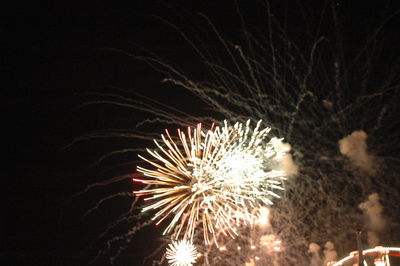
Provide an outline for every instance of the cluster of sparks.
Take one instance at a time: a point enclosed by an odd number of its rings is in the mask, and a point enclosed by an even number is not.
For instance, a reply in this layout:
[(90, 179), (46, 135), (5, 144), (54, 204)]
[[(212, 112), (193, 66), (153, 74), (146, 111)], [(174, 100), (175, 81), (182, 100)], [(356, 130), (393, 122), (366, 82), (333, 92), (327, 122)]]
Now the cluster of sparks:
[(192, 266), (196, 261), (197, 256), (197, 252), (196, 248), (193, 244), (186, 240), (180, 240), (178, 241), (174, 241), (170, 244), (169, 245), (166, 252), (166, 257), (168, 261), (171, 266)]
[[(272, 198), (280, 196), (274, 191), (283, 189), (283, 182), (288, 174), (280, 167), (280, 161), (291, 148), (282, 143), (282, 139), (274, 138), (268, 138), (269, 128), (261, 128), (261, 121), (252, 129), (249, 121), (245, 124), (239, 122), (231, 126), (226, 120), (222, 126), (216, 126), (206, 131), (199, 123), (196, 128), (189, 127), (186, 134), (178, 129), (179, 139), (174, 139), (167, 130), (165, 136), (161, 134), (162, 142), (154, 141), (159, 151), (146, 149), (153, 159), (139, 157), (153, 166), (152, 170), (138, 166), (138, 170), (148, 179), (133, 179), (152, 187), (134, 192), (138, 196), (146, 195), (145, 201), (151, 201), (150, 205), (144, 207), (141, 211), (158, 210), (153, 218), (159, 224), (170, 216), (170, 222), (163, 234), (170, 234), (176, 239), (181, 238), (193, 242), (193, 237), (198, 230), (203, 232), (205, 244), (210, 244), (210, 235), (218, 246), (216, 232), (235, 238), (238, 234), (236, 228), (242, 224), (247, 224), (254, 220), (252, 211), (256, 206), (272, 204)], [(177, 250), (185, 244), (178, 241), (173, 250)], [(170, 249), (168, 257), (172, 258), (174, 253)]]

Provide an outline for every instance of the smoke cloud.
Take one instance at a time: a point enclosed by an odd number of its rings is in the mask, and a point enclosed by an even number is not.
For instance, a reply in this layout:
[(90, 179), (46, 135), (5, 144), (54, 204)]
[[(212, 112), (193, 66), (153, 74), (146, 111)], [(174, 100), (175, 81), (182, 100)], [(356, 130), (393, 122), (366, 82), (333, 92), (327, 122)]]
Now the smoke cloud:
[(336, 251), (333, 243), (329, 241), (325, 243), (323, 254), (324, 252), (324, 255), (323, 266), (328, 265), (329, 262), (332, 262), (337, 260), (338, 255)]
[(363, 211), (367, 218), (368, 238), (368, 242), (370, 246), (375, 246), (379, 244), (379, 238), (378, 234), (383, 231), (387, 223), (383, 215), (383, 207), (379, 201), (379, 195), (376, 193), (372, 193), (374, 194), (369, 195), (368, 200), (360, 204), (359, 203), (359, 208)]
[(351, 134), (338, 141), (341, 154), (345, 155), (351, 162), (353, 166), (361, 170), (370, 174), (374, 174), (374, 160), (373, 156), (368, 153), (367, 148), (367, 142), (368, 135), (362, 130), (358, 130), (360, 131), (355, 131)]
[(309, 248), (309, 253), (311, 253), (311, 257), (310, 266), (321, 266), (322, 264), (322, 260), (319, 253), (320, 251), (320, 246), (318, 244), (314, 243), (310, 243)]
[(249, 262), (245, 262), (245, 266), (255, 266), (255, 263), (253, 259), (249, 259), (251, 260)]
[(279, 152), (279, 151), (282, 152), (280, 156), (275, 159), (279, 162), (279, 165), (278, 170), (283, 170), (288, 175), (294, 175), (298, 173), (298, 167), (294, 162), (290, 153), (291, 148), (290, 144), (281, 142), (278, 138), (277, 141), (273, 141), (274, 149)]

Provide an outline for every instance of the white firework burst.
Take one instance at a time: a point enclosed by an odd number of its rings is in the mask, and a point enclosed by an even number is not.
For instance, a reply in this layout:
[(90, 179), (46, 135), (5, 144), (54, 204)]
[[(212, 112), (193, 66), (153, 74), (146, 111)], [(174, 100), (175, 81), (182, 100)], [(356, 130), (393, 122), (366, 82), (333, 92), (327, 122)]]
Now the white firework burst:
[(236, 227), (252, 220), (252, 209), (260, 204), (265, 205), (271, 205), (273, 197), (280, 197), (274, 190), (283, 190), (283, 182), (288, 174), (282, 166), (291, 147), (282, 143), (282, 139), (273, 138), (268, 139), (269, 128), (261, 129), (261, 120), (257, 123), (256, 127), (252, 128), (249, 121), (245, 124), (237, 123), (232, 127), (225, 121), (224, 125), (208, 130), (203, 130), (200, 123), (195, 129), (188, 128), (188, 134), (179, 131), (180, 143), (173, 140), (167, 131), (167, 137), (162, 136), (163, 140), (161, 144), (155, 141), (160, 151), (147, 150), (160, 163), (141, 157), (157, 169), (150, 169), (138, 167), (138, 171), (152, 179), (133, 179), (145, 184), (158, 186), (134, 192), (138, 195), (149, 195), (146, 199), (154, 202), (142, 210), (161, 209), (153, 216), (160, 222), (170, 216), (175, 215), (164, 233), (172, 233), (177, 239), (182, 231), (191, 241), (200, 224), (202, 229), (206, 243), (210, 243), (209, 237), (210, 233), (216, 243), (215, 234), (220, 231), (233, 237), (237, 236)]
[(191, 266), (196, 262), (197, 256), (197, 252), (196, 248), (192, 243), (187, 240), (177, 240), (179, 241), (174, 241), (170, 244), (169, 245), (166, 252), (166, 257), (168, 261), (171, 266)]

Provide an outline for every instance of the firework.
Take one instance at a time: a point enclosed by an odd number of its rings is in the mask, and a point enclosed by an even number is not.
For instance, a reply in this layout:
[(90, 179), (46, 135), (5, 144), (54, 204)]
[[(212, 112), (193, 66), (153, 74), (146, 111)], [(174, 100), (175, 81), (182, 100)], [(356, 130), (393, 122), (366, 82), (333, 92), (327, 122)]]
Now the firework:
[[(400, 216), (398, 205), (399, 189), (399, 96), (399, 66), (397, 53), (392, 61), (379, 57), (380, 43), (391, 38), (384, 23), (371, 27), (363, 24), (357, 31), (364, 32), (367, 38), (349, 42), (342, 36), (340, 22), (347, 21), (343, 4), (340, 8), (332, 6), (330, 15), (321, 5), (323, 12), (305, 12), (303, 14), (317, 14), (302, 22), (296, 19), (293, 25), (289, 22), (287, 28), (305, 26), (300, 36), (286, 31), (286, 21), (279, 21), (269, 9), (263, 15), (267, 14), (268, 28), (260, 35), (245, 34), (242, 41), (226, 40), (211, 19), (206, 19), (213, 32), (197, 39), (187, 31), (181, 34), (197, 50), (210, 73), (206, 80), (199, 80), (195, 72), (179, 71), (185, 67), (166, 64), (160, 57), (139, 57), (165, 74), (164, 79), (197, 95), (208, 105), (207, 113), (200, 117), (189, 116), (176, 109), (146, 98), (140, 104), (135, 93), (134, 99), (110, 96), (110, 102), (147, 112), (151, 115), (144, 123), (161, 123), (183, 128), (195, 121), (214, 122), (219, 117), (225, 117), (230, 121), (263, 120), (271, 129), (259, 143), (250, 147), (250, 140), (256, 131), (241, 124), (244, 140), (241, 145), (239, 130), (229, 126), (207, 130), (200, 126), (181, 132), (175, 137), (167, 132), (162, 141), (157, 141), (157, 151), (149, 150), (148, 168), (138, 168), (145, 176), (135, 180), (151, 186), (135, 193), (147, 197), (148, 205), (141, 214), (137, 214), (135, 204), (121, 221), (130, 220), (134, 226), (154, 223), (147, 220), (150, 212), (156, 212), (153, 219), (166, 223), (166, 232), (174, 239), (189, 239), (203, 255), (196, 260), (199, 265), (242, 265), (250, 261), (258, 265), (311, 265), (311, 261), (317, 261), (319, 265), (334, 253), (341, 256), (354, 247), (354, 228), (365, 228), (369, 230), (365, 237), (373, 236), (381, 244), (398, 243), (400, 229), (392, 228), (379, 229), (372, 226), (375, 219), (370, 214), (374, 213), (362, 208), (364, 217), (358, 207), (361, 199), (374, 192), (379, 193), (384, 209), (377, 214), (388, 220), (387, 225), (397, 224)], [(284, 179), (288, 174), (297, 172), (288, 155), (288, 148), (277, 138), (275, 145), (269, 135), (282, 136), (292, 145), (294, 154), (301, 170), (297, 176), (285, 182), (285, 192), (278, 193)], [(154, 139), (154, 132), (138, 132), (127, 137)], [(220, 245), (218, 249), (212, 245), (204, 246), (203, 236), (216, 238)], [(216, 36), (217, 44), (204, 48), (195, 44), (205, 42), (211, 36)], [(282, 197), (264, 212), (261, 208), (273, 200), (274, 193)], [(313, 24), (321, 19), (323, 24), (330, 25), (315, 31)], [(351, 14), (351, 22), (361, 21), (358, 14)], [(215, 46), (222, 45), (216, 55), (209, 52)], [(271, 157), (266, 155), (270, 149), (279, 151)], [(257, 219), (249, 218), (258, 209), (260, 215)], [(276, 188), (271, 187), (267, 180), (277, 181)], [(115, 236), (113, 246), (120, 245), (119, 238)], [(123, 239), (132, 239), (134, 234), (129, 232)], [(319, 1), (330, 6), (333, 1)], [(247, 226), (236, 226), (250, 221)], [(299, 8), (303, 13), (309, 8)], [(249, 214), (252, 204), (256, 207)], [(277, 176), (265, 176), (274, 172)], [(226, 233), (236, 238), (225, 237)]]
[(170, 244), (169, 245), (166, 252), (166, 259), (167, 257), (169, 263), (173, 266), (191, 266), (196, 262), (197, 254), (196, 248), (193, 244), (186, 240), (180, 240), (178, 241), (174, 241)]
[(157, 170), (138, 167), (138, 171), (151, 179), (133, 179), (145, 184), (158, 186), (157, 187), (133, 192), (138, 196), (147, 195), (146, 199), (154, 202), (142, 210), (160, 209), (153, 218), (158, 220), (158, 224), (174, 213), (174, 217), (163, 233), (173, 233), (177, 237), (181, 234), (192, 239), (198, 225), (202, 224), (205, 242), (210, 243), (209, 234), (220, 231), (233, 237), (237, 236), (236, 227), (241, 224), (249, 222), (252, 216), (251, 209), (258, 205), (272, 204), (271, 198), (280, 196), (274, 190), (283, 190), (282, 182), (286, 177), (286, 172), (280, 168), (282, 159), (289, 150), (289, 146), (282, 144), (282, 140), (276, 138), (266, 139), (270, 129), (266, 128), (261, 129), (261, 120), (253, 130), (248, 120), (246, 124), (238, 123), (231, 127), (225, 120), (224, 126), (219, 126), (205, 131), (199, 123), (196, 129), (188, 128), (187, 134), (178, 130), (179, 142), (175, 141), (166, 130), (166, 137), (162, 135), (163, 143), (155, 142), (160, 151), (147, 150), (158, 162), (153, 161), (140, 156), (140, 158), (151, 164)]

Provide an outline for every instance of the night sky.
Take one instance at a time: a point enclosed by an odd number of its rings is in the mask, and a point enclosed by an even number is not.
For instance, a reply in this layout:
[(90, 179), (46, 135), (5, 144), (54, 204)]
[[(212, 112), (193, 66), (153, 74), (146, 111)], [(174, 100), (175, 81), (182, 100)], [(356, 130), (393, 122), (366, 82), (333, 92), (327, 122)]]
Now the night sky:
[[(73, 5), (69, 2), (45, 5), (35, 4), (15, 6), (0, 11), (2, 21), (1, 34), (3, 92), (2, 114), (5, 118), (3, 130), (7, 136), (2, 140), (5, 144), (2, 200), (3, 210), (1, 242), (0, 265), (86, 265), (93, 257), (96, 249), (88, 247), (101, 230), (123, 206), (106, 206), (85, 219), (82, 215), (102, 196), (107, 195), (108, 189), (73, 197), (87, 185), (110, 175), (111, 161), (99, 167), (88, 167), (92, 162), (108, 149), (107, 144), (80, 144), (64, 149), (74, 138), (90, 131), (108, 128), (129, 128), (147, 116), (139, 111), (120, 111), (108, 106), (77, 108), (86, 100), (92, 99), (85, 93), (106, 90), (113, 87), (142, 94), (177, 107), (194, 115), (207, 112), (201, 101), (181, 89), (159, 83), (163, 77), (144, 63), (133, 59), (117, 49), (140, 55), (144, 49), (150, 50), (189, 71), (198, 73), (199, 78), (207, 78), (201, 65), (193, 64), (194, 52), (175, 30), (157, 17), (166, 19), (194, 35), (202, 24), (196, 12), (205, 13), (217, 25), (222, 27), (226, 38), (236, 40), (240, 28), (234, 1), (202, 1), (192, 6), (184, 1), (134, 1), (128, 5), (113, 5), (89, 4)], [(156, 245), (148, 240), (158, 233), (147, 231), (138, 235), (136, 243), (117, 261), (116, 265), (141, 265), (143, 257), (151, 252)], [(374, 6), (357, 5), (349, 6), (346, 1), (336, 1), (350, 14), (348, 18), (355, 26), (374, 18)], [(241, 9), (256, 32), (264, 20), (248, 15), (255, 11), (253, 4), (241, 4)], [(274, 8), (282, 12), (290, 25), (297, 17), (291, 17), (292, 8), (289, 3), (277, 4), (272, 1)], [(396, 44), (386, 44), (389, 58)], [(108, 265), (107, 259), (100, 259), (92, 265)], [(392, 34), (398, 30), (394, 27), (388, 29), (388, 34)], [(129, 145), (142, 145), (139, 141), (132, 140)], [(298, 28), (288, 29), (296, 33)], [(310, 1), (311, 6), (319, 1)], [(152, 130), (162, 130), (155, 126)]]

